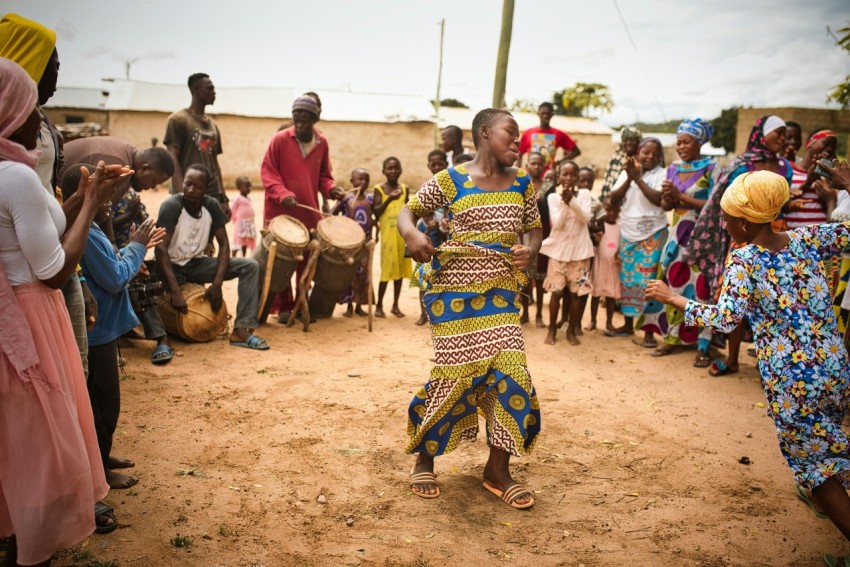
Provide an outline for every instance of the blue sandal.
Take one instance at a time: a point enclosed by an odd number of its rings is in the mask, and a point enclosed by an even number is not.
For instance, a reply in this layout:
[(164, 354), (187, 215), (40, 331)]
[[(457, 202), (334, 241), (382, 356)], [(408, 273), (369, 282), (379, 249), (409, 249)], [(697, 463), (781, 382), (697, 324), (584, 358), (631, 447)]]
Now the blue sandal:
[(812, 499), (807, 489), (800, 484), (795, 482), (795, 490), (797, 497), (807, 505), (818, 518), (825, 519), (829, 517), (819, 510)]
[(230, 345), (233, 346), (247, 348), (254, 350), (268, 350), (270, 347), (265, 340), (256, 336), (257, 335), (250, 334), (245, 342), (230, 342)]
[(172, 360), (174, 356), (174, 351), (168, 345), (164, 344), (158, 344), (153, 353), (151, 360), (152, 364), (161, 365), (166, 364)]

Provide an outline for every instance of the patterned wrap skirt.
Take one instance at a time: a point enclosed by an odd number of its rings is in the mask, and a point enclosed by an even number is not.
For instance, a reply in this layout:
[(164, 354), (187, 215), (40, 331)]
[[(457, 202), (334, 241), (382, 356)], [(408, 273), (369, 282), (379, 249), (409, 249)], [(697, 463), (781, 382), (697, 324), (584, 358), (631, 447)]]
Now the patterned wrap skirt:
[(622, 314), (627, 317), (637, 317), (642, 314), (645, 303), (645, 289), (649, 281), (657, 277), (662, 251), (668, 237), (668, 228), (665, 227), (643, 241), (633, 242), (621, 238), (620, 253), (621, 261), (620, 274), (621, 292), (620, 301)]

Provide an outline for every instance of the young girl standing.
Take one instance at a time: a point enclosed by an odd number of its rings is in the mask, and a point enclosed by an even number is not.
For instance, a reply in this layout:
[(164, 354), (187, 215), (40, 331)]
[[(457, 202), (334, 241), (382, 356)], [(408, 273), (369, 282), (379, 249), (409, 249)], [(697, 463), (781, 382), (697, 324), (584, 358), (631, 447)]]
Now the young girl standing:
[(616, 303), (620, 296), (619, 263), (618, 255), (620, 242), (620, 229), (618, 221), (619, 211), (607, 197), (603, 203), (605, 214), (602, 225), (603, 232), (595, 251), (592, 278), (593, 293), (591, 303), (591, 319), (593, 328), (595, 328), (596, 316), (601, 298), (605, 298), (606, 314), (605, 333), (614, 333), (613, 316), (617, 309)]
[(750, 320), (756, 340), (758, 365), (768, 402), (768, 413), (774, 420), (782, 453), (794, 473), (796, 480), (848, 539), (850, 535), (850, 498), (845, 490), (849, 483), (843, 478), (850, 469), (849, 439), (840, 426), (847, 413), (850, 381), (847, 352), (837, 333), (826, 280), (820, 262), (850, 249), (850, 223), (812, 226), (786, 232), (773, 232), (771, 224), (789, 197), (788, 182), (781, 176), (768, 171), (757, 171), (740, 175), (726, 191), (720, 202), (726, 227), (732, 239), (741, 246), (730, 253), (717, 305), (704, 305), (674, 293), (660, 280), (651, 281), (647, 288), (647, 296), (683, 311), (685, 324), (713, 327), (725, 332), (732, 331), (745, 316)]
[[(428, 290), (423, 298), (429, 313), (436, 360), (429, 382), (417, 392), (410, 405), (408, 431), (411, 439), (405, 451), (418, 454), (409, 483), (414, 494), (424, 498), (437, 498), (440, 494), (433, 471), (434, 457), (454, 450), (460, 440), (474, 440), (478, 432), (478, 410), (485, 415), (490, 456), (484, 470), (484, 487), (514, 508), (529, 508), (535, 503), (530, 492), (512, 479), (509, 468), (510, 457), (528, 453), (533, 447), (540, 429), (539, 403), (528, 372), (519, 315), (518, 293), (528, 281), (524, 273), (541, 243), (541, 225), (533, 188), (526, 172), (513, 166), (518, 157), (519, 127), (507, 111), (486, 108), (474, 117), (472, 131), (477, 154), (473, 162), (443, 170), (422, 186), (399, 215), (398, 224), (413, 259), (424, 264), (418, 271)], [(436, 250), (427, 237), (415, 228), (416, 219), (442, 206), (447, 209), (451, 221), (449, 240)], [(521, 245), (518, 234), (530, 232), (529, 246)]]
[(399, 232), (398, 217), (400, 212), (409, 198), (409, 191), (406, 185), (398, 181), (402, 172), (401, 161), (394, 157), (387, 157), (383, 163), (382, 171), (387, 181), (375, 186), (373, 209), (379, 224), (381, 249), (381, 274), (375, 316), (381, 318), (385, 317), (382, 305), (388, 282), (392, 281), (394, 286), (392, 313), (398, 317), (404, 317), (398, 305), (403, 280), (411, 278), (411, 264), (409, 259), (405, 257), (405, 243)]
[(236, 257), (240, 248), (245, 258), (247, 250), (255, 251), (257, 233), (255, 223), (255, 212), (250, 197), (252, 186), (250, 179), (245, 176), (241, 176), (236, 179), (236, 186), (240, 194), (233, 201), (230, 205), (232, 221), (234, 225), (232, 257)]

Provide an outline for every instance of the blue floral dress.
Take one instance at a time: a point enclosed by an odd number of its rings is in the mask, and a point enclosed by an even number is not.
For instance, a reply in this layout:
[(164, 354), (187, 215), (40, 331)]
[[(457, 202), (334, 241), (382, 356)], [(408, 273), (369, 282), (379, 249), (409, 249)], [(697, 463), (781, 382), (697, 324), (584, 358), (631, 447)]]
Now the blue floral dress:
[(832, 476), (850, 471), (847, 434), (841, 429), (841, 421), (847, 413), (850, 379), (847, 350), (838, 334), (828, 285), (819, 261), (838, 255), (850, 248), (850, 222), (806, 227), (787, 232), (790, 238), (788, 246), (776, 252), (751, 244), (733, 251), (729, 257), (717, 305), (704, 305), (690, 300), (685, 310), (685, 325), (712, 326), (724, 332), (732, 331), (744, 316), (748, 317), (755, 336), (759, 370), (768, 402), (768, 414), (775, 421), (782, 453), (799, 483), (808, 488), (816, 487)]

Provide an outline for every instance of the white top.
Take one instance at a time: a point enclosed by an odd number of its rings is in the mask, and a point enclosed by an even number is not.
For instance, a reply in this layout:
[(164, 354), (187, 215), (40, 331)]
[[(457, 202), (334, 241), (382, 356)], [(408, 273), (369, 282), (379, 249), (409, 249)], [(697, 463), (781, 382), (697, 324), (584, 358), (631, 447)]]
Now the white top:
[[(667, 216), (661, 207), (653, 204), (643, 193), (637, 183), (632, 182), (627, 190), (621, 209), (619, 219), (621, 230), (621, 238), (631, 242), (639, 242), (645, 240), (668, 225)], [(641, 178), (650, 188), (660, 192), (661, 184), (666, 178), (666, 169), (659, 166), (654, 169), (643, 174)], [(614, 185), (615, 190), (627, 181), (627, 174), (623, 170)]]
[[(52, 180), (56, 156), (56, 151), (53, 137), (46, 123), (42, 119), (36, 149), (42, 151), (35, 170), (43, 187), (49, 191), (52, 196), (56, 190), (52, 185)], [(62, 180), (57, 180), (57, 184)]]
[(588, 224), (591, 218), (592, 199), (589, 189), (579, 189), (568, 205), (564, 203), (562, 196), (563, 189), (547, 196), (551, 226), (550, 234), (543, 242), (540, 249), (540, 253), (562, 262), (578, 261), (594, 257), (594, 249), (588, 228)]
[(206, 207), (201, 207), (201, 217), (195, 218), (183, 208), (174, 230), (168, 249), (168, 253), (172, 263), (181, 266), (187, 264), (191, 259), (202, 256), (209, 242), (212, 223), (212, 218)]
[(3, 161), (0, 165), (0, 258), (12, 287), (51, 278), (64, 268), (65, 254), (59, 240), (65, 230), (66, 220), (61, 207), (54, 197), (42, 187), (38, 176), (34, 170), (19, 162)]

